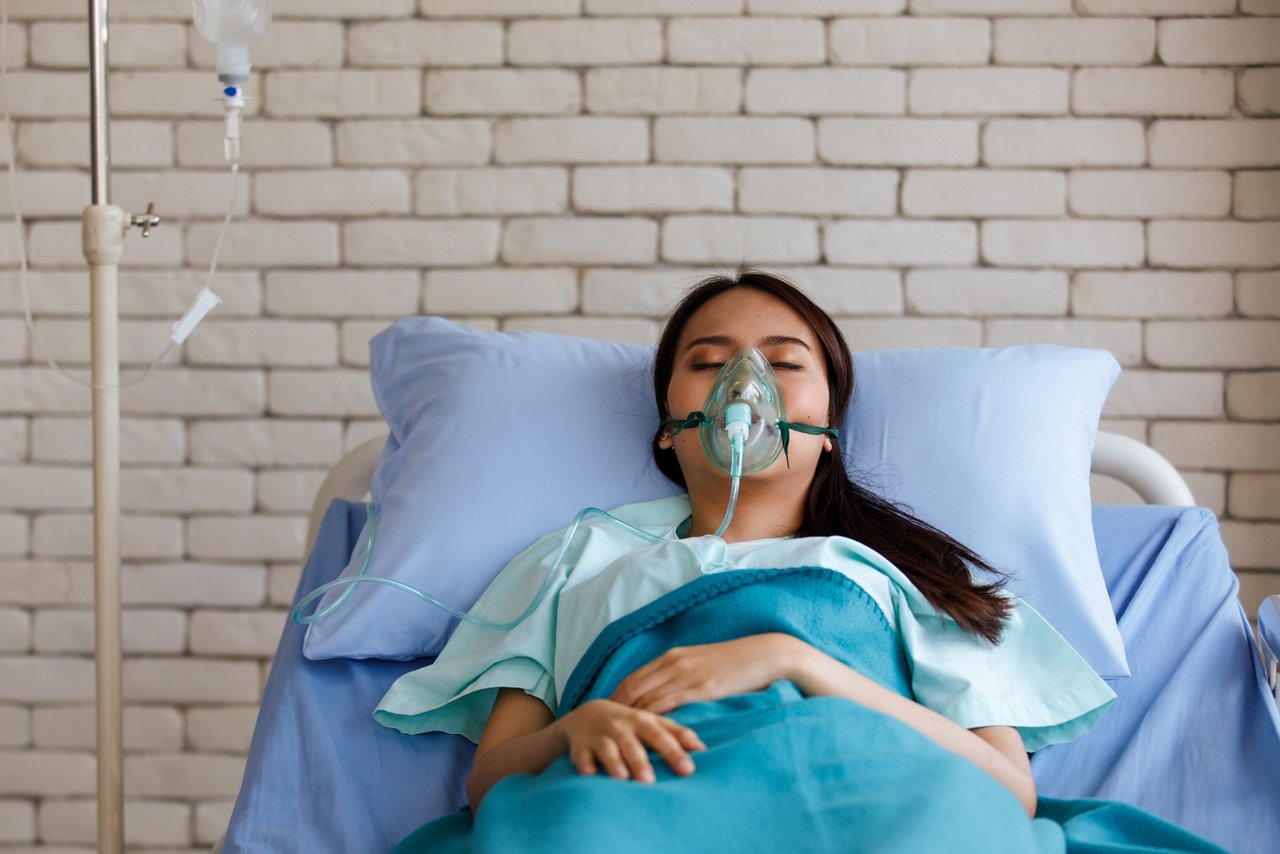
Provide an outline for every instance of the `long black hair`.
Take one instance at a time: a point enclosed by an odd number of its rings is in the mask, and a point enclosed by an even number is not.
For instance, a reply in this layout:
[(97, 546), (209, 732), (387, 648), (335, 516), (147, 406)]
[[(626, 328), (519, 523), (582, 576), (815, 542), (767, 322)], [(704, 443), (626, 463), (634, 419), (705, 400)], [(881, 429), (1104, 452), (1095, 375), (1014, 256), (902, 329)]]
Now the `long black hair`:
[[(890, 501), (858, 485), (849, 476), (838, 443), (833, 441), (831, 452), (821, 456), (808, 492), (804, 515), (796, 536), (844, 536), (866, 544), (895, 565), (914, 583), (932, 605), (950, 616), (962, 627), (996, 643), (1011, 608), (1011, 602), (999, 593), (1001, 583), (978, 583), (971, 574), (969, 566), (985, 569), (999, 578), (1005, 577), (971, 550)], [(704, 303), (733, 288), (748, 288), (771, 294), (795, 310), (814, 331), (825, 355), (829, 392), (828, 423), (836, 427), (842, 420), (854, 389), (854, 365), (848, 345), (833, 320), (798, 288), (774, 274), (747, 269), (734, 276), (714, 276), (703, 280), (687, 292), (668, 318), (657, 347), (653, 377), (661, 422), (671, 417), (666, 402), (680, 335), (688, 321)], [(688, 487), (674, 453), (658, 446), (664, 429), (660, 426), (652, 441), (653, 456), (660, 471), (679, 486)]]

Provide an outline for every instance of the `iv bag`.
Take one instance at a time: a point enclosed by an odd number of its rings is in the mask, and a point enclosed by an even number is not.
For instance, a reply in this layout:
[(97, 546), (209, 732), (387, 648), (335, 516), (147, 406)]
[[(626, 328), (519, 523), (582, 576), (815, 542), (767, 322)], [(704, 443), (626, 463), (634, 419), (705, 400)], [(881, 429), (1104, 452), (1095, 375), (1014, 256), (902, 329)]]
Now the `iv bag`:
[(250, 68), (248, 44), (264, 33), (271, 19), (271, 0), (193, 0), (194, 23), (200, 34), (218, 47), (217, 71), (221, 80), (230, 83), (242, 83), (247, 80)]

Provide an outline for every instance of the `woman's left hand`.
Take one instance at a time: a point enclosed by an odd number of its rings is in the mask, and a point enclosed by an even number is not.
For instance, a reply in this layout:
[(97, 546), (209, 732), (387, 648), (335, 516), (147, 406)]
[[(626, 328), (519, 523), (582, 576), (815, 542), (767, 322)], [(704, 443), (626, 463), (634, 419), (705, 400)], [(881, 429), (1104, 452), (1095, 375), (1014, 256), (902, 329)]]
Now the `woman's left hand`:
[(610, 699), (636, 708), (663, 714), (687, 703), (714, 700), (764, 689), (778, 679), (789, 678), (805, 644), (799, 639), (784, 633), (768, 633), (749, 636), (724, 642), (672, 648), (658, 658), (639, 668), (620, 682)]

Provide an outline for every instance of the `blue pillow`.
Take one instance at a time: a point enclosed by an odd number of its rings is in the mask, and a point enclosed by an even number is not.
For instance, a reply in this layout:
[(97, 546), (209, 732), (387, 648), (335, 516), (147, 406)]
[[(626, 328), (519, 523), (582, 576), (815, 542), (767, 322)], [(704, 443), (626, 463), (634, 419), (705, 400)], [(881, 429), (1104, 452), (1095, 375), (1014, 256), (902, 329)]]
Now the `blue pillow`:
[[(533, 332), (481, 332), (439, 317), (401, 319), (371, 341), (373, 393), (392, 433), (371, 484), (378, 534), (366, 574), (395, 578), (465, 611), (511, 558), (544, 534), (567, 525), (584, 505), (607, 508), (679, 492), (652, 464), (648, 445), (657, 420), (652, 390), (652, 347)], [(1108, 352), (1037, 344), (996, 349), (903, 349), (855, 353), (855, 396), (840, 440), (855, 476), (894, 500), (910, 503), (916, 514), (1015, 576), (1011, 589), (1031, 602), (1104, 677), (1127, 676), (1127, 666), (1094, 544), (1089, 497), (1089, 464), (1100, 411), (1120, 367)], [(357, 585), (340, 608), (309, 627), (304, 648), (307, 657), (408, 659), (438, 654), (458, 621), (451, 615), (390, 586)], [(355, 574), (364, 560), (365, 531), (344, 574)], [(323, 609), (342, 589), (321, 599)]]

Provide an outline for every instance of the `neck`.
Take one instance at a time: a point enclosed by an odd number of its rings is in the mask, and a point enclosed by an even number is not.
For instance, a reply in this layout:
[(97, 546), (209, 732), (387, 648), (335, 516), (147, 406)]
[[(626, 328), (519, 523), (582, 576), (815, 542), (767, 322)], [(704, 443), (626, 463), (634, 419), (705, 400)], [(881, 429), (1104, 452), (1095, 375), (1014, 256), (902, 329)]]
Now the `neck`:
[[(741, 482), (738, 500), (732, 520), (722, 536), (727, 543), (790, 536), (798, 530), (803, 519), (808, 483), (799, 491), (792, 485), (772, 483), (752, 477), (744, 477)], [(692, 521), (687, 537), (693, 537), (714, 534), (721, 523), (729, 501), (730, 481), (726, 477), (706, 484), (689, 484), (689, 494), (692, 507)]]

